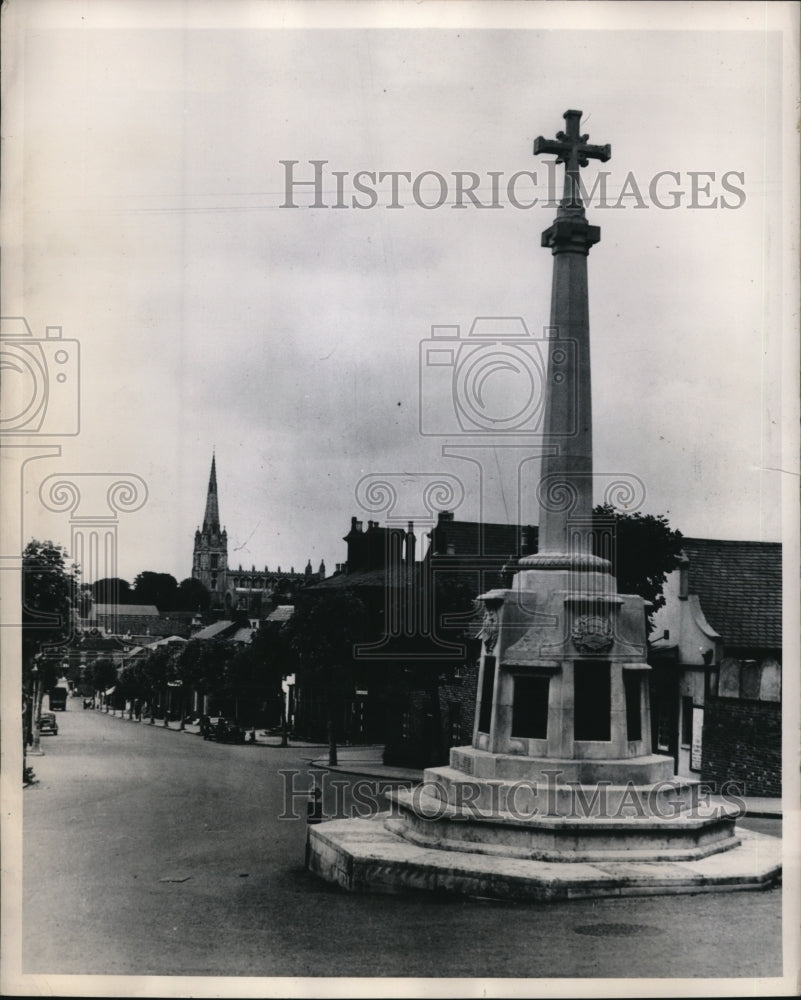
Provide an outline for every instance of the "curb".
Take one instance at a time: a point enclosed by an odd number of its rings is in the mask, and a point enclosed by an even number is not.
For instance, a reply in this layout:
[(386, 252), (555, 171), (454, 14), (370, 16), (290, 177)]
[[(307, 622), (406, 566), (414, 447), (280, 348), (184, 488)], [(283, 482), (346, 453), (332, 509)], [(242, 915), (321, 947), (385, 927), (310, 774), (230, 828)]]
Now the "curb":
[[(327, 744), (298, 741), (290, 742), (288, 746), (282, 747), (280, 743), (280, 736), (271, 738), (279, 739), (278, 743), (266, 741), (269, 737), (257, 738), (254, 742), (247, 739), (240, 745), (253, 746), (259, 746), (277, 749), (294, 749), (298, 750), (319, 749), (325, 748)], [(158, 719), (151, 725), (154, 729), (197, 736), (201, 736), (200, 729), (190, 723), (182, 730), (171, 725), (165, 727), (162, 719)], [(149, 718), (137, 719), (105, 712), (101, 709), (93, 709), (95, 713), (105, 717), (147, 726), (151, 726)], [(251, 730), (245, 730), (248, 735)]]
[(366, 762), (362, 764), (358, 761), (348, 761), (332, 765), (322, 758), (304, 758), (303, 759), (315, 767), (340, 773), (396, 781), (405, 781), (419, 783), (423, 782), (423, 772), (411, 769), (407, 769), (386, 767), (378, 762), (374, 765)]

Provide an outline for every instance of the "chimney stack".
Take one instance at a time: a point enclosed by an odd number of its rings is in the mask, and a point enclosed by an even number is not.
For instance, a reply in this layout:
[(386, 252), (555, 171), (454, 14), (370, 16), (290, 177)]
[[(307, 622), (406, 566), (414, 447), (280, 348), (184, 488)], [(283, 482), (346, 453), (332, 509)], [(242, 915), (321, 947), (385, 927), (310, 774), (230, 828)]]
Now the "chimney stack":
[(413, 566), (415, 559), (416, 538), (414, 532), (414, 526), (412, 521), (409, 521), (407, 531), (405, 538), (405, 559), (408, 566)]

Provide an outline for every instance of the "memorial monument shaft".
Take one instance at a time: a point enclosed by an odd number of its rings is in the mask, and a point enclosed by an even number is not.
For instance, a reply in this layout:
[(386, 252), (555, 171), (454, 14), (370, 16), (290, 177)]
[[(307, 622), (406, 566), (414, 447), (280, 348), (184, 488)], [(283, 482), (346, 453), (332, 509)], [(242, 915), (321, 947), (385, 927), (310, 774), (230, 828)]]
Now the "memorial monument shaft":
[[(544, 455), (541, 469), (539, 532), (539, 553), (567, 553), (576, 543), (568, 537), (568, 515), (578, 522), (589, 523), (592, 509), (592, 419), (587, 258), (590, 247), (600, 240), (600, 228), (588, 225), (581, 198), (577, 172), (591, 157), (605, 162), (611, 158), (611, 146), (592, 146), (587, 143), (588, 136), (579, 134), (580, 111), (568, 110), (565, 114), (566, 132), (558, 132), (556, 140), (535, 139), (534, 154), (555, 153), (558, 161), (565, 164), (564, 194), (553, 225), (542, 234), (542, 246), (551, 249), (554, 258), (550, 317), (551, 337), (563, 341), (564, 351), (551, 350), (545, 402), (544, 431), (547, 439), (558, 444), (558, 452)], [(574, 369), (564, 374), (557, 370), (559, 358), (573, 359)], [(567, 490), (576, 497), (571, 504), (548, 502), (548, 496), (561, 498)]]

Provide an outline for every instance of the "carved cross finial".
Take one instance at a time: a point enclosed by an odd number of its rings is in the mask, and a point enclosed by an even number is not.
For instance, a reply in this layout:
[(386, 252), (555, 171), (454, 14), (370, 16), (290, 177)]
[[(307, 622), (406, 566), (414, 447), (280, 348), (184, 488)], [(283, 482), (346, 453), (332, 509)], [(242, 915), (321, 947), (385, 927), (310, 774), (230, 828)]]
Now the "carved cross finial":
[(556, 154), (558, 163), (565, 163), (565, 178), (562, 208), (582, 208), (582, 203), (579, 184), (579, 169), (588, 165), (590, 159), (597, 159), (606, 163), (611, 157), (611, 145), (588, 145), (589, 134), (580, 135), (579, 129), (582, 111), (568, 110), (563, 114), (566, 121), (566, 131), (557, 132), (555, 140), (546, 140), (541, 136), (534, 139), (533, 154), (538, 155), (545, 153)]

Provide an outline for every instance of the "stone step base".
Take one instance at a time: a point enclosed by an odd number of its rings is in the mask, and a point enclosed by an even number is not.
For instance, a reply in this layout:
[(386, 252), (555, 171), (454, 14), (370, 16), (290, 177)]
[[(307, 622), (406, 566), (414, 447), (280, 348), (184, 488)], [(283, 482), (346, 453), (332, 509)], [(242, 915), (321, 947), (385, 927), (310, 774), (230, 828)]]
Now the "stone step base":
[(476, 897), (547, 902), (588, 897), (659, 895), (768, 888), (778, 883), (781, 871), (781, 843), (780, 839), (738, 829), (739, 845), (727, 851), (691, 861), (622, 861), (569, 862), (526, 860), (420, 847), (398, 836), (384, 826), (390, 814), (383, 813), (369, 819), (336, 820), (309, 827), (309, 867), (315, 873), (349, 891), (400, 893), (420, 891), (450, 893)]
[[(641, 835), (622, 835), (591, 846), (586, 839), (576, 837), (572, 846), (567, 842), (568, 838), (554, 838), (551, 846), (531, 846), (530, 842), (522, 846), (514, 843), (452, 838), (433, 835), (424, 827), (416, 827), (411, 817), (403, 819), (388, 819), (385, 826), (389, 831), (414, 844), (432, 849), (543, 861), (556, 861), (566, 863), (637, 860), (642, 861), (685, 861), (698, 860), (712, 854), (736, 848), (741, 841), (736, 836), (721, 834), (714, 839), (688, 847), (673, 847), (667, 839), (644, 846), (645, 840)], [(460, 832), (459, 827), (452, 827), (453, 832)]]
[[(580, 784), (589, 785), (607, 781), (612, 784), (646, 786), (659, 782), (671, 782), (673, 778), (673, 758), (664, 755), (652, 754), (621, 758), (582, 758), (532, 757), (515, 754), (496, 753), (469, 746), (450, 749), (450, 769), (472, 778), (535, 782), (543, 788), (556, 784)], [(426, 769), (426, 779), (435, 780), (441, 768)]]
[(546, 780), (487, 779), (467, 776), (453, 767), (442, 766), (425, 770), (418, 796), (426, 795), (464, 810), (466, 815), (474, 814), (485, 816), (507, 813), (513, 816), (645, 817), (649, 815), (673, 819), (681, 813), (728, 815), (735, 819), (742, 815), (744, 806), (739, 800), (736, 804), (713, 798), (705, 793), (698, 781), (676, 778), (647, 785), (598, 783), (590, 785), (557, 783)]

